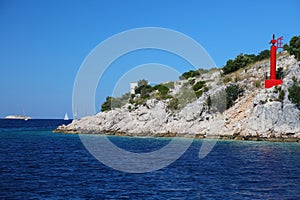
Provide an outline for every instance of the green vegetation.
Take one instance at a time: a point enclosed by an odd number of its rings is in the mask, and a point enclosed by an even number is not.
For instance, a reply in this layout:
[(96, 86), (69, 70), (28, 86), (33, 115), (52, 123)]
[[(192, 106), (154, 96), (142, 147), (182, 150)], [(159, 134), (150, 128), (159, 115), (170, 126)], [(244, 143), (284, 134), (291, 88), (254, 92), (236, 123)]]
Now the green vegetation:
[(284, 68), (280, 67), (278, 69), (277, 67), (276, 76), (277, 79), (282, 79), (283, 77), (283, 69)]
[(155, 85), (153, 88), (153, 90), (155, 90), (158, 92), (155, 94), (155, 98), (159, 100), (164, 99), (172, 98), (173, 97), (169, 95), (169, 93), (170, 89), (166, 86), (163, 84), (157, 84), (159, 85)]
[[(143, 79), (143, 80), (138, 81), (138, 85), (136, 89), (135, 90), (135, 95), (131, 95), (129, 102), (130, 104), (134, 104), (135, 106), (145, 104), (148, 99), (153, 98), (160, 100), (170, 99), (173, 97), (169, 94), (170, 92), (170, 88), (173, 89), (174, 89), (174, 82), (163, 83), (161, 84), (156, 85), (153, 87), (150, 85), (148, 85), (148, 81)], [(132, 109), (133, 108), (129, 109), (132, 110)]]
[(284, 90), (280, 90), (278, 97), (279, 101), (283, 102), (285, 94), (285, 91)]
[(262, 51), (256, 56), (255, 56), (253, 61), (256, 62), (256, 61), (260, 61), (266, 59), (270, 57), (270, 51), (268, 50), (264, 50)]
[(194, 91), (197, 91), (201, 89), (205, 86), (205, 81), (199, 81), (194, 85), (192, 86), (194, 87), (192, 87)]
[(168, 83), (164, 83), (162, 84), (170, 89), (174, 89), (175, 85), (174, 87), (174, 82), (166, 82)]
[(226, 96), (226, 107), (227, 109), (234, 105), (234, 101), (243, 93), (243, 89), (238, 85), (236, 84), (231, 84), (225, 88)]
[(140, 94), (140, 97), (144, 99), (150, 97), (150, 93), (154, 90), (153, 89), (150, 85), (142, 85), (138, 86), (135, 90), (135, 94)]
[(127, 103), (130, 98), (130, 93), (126, 93), (120, 97), (117, 98), (108, 96), (105, 101), (101, 106), (101, 111), (107, 111), (115, 108), (119, 108), (123, 106)]
[(210, 95), (209, 95), (206, 100), (206, 104), (208, 107), (209, 112), (212, 106), (212, 100)]
[(265, 51), (261, 51), (258, 55), (252, 54), (240, 54), (233, 60), (231, 60), (231, 59), (227, 61), (225, 66), (222, 69), (224, 74), (228, 74), (236, 71), (241, 68), (243, 68), (247, 66), (252, 63), (268, 58), (269, 58), (270, 54), (269, 50), (263, 50)]
[(191, 70), (189, 71), (184, 73), (178, 78), (181, 80), (188, 79), (192, 77), (195, 77), (200, 75), (200, 72), (197, 70)]
[(286, 91), (282, 90), (281, 86), (275, 86), (274, 89), (274, 93), (278, 94), (277, 102), (278, 101), (283, 102), (285, 94), (285, 92)]
[(281, 86), (275, 86), (273, 92), (277, 94), (278, 93), (281, 91)]
[(178, 98), (174, 97), (176, 98), (172, 98), (168, 103), (168, 104), (167, 108), (171, 110), (178, 110), (179, 108), (179, 102)]
[(148, 81), (144, 79), (140, 80), (138, 82), (138, 87), (145, 85), (148, 85)]
[(182, 74), (179, 78), (181, 80), (188, 79), (194, 77), (200, 76), (201, 74), (206, 73), (211, 70), (215, 70), (215, 68), (210, 69), (210, 70), (200, 68), (196, 70), (191, 70)]
[(229, 59), (226, 63), (226, 64), (223, 68), (223, 72), (224, 74), (228, 74), (246, 66), (251, 63), (252, 63), (253, 60), (247, 55), (240, 54), (233, 60)]
[(261, 82), (263, 81), (259, 80), (255, 80), (254, 82), (254, 86), (257, 88), (260, 88), (261, 86)]
[(297, 106), (299, 107), (300, 105), (300, 87), (298, 82), (298, 84), (294, 83), (291, 87), (288, 88), (289, 95), (288, 96), (289, 100)]
[(191, 89), (189, 84), (185, 85), (183, 85), (178, 93), (174, 98), (177, 98), (178, 100), (178, 109), (180, 109), (184, 108), (187, 104), (192, 102), (196, 100), (197, 99), (194, 91)]
[(283, 49), (288, 51), (290, 53), (288, 54), (294, 55), (297, 60), (300, 61), (300, 36), (296, 36), (292, 37), (289, 43), (289, 45), (285, 44), (283, 47)]
[(104, 103), (102, 104), (101, 109), (102, 112), (106, 111), (111, 110), (111, 98), (113, 97), (108, 97), (110, 96), (106, 97), (106, 99)]
[(201, 97), (204, 92), (208, 91), (208, 88), (206, 86), (206, 82), (204, 81), (199, 81), (194, 85), (192, 87), (195, 92), (197, 98)]
[(196, 80), (195, 79), (194, 77), (193, 79), (189, 79), (188, 82), (190, 85), (194, 85)]
[(226, 76), (223, 80), (224, 85), (225, 84), (232, 81), (232, 78), (227, 76), (227, 78)]
[[(201, 76), (202, 73), (207, 73), (217, 69), (212, 69), (208, 70), (204, 69), (199, 69), (195, 70), (191, 70), (182, 74), (179, 78), (182, 80), (189, 80), (184, 82), (180, 90), (176, 96), (171, 96), (170, 92), (175, 87), (173, 82), (164, 83), (153, 86), (149, 85), (147, 80), (140, 80), (133, 96), (127, 93), (117, 98), (108, 96), (105, 101), (101, 106), (101, 111), (105, 111), (122, 107), (127, 103), (131, 104), (126, 108), (130, 111), (134, 109), (137, 105), (141, 105), (151, 98), (155, 98), (158, 100), (167, 100), (169, 109), (176, 110), (183, 108), (186, 104), (190, 103), (200, 97), (201, 97), (204, 92), (208, 91), (205, 80), (196, 82), (196, 78)], [(235, 59), (227, 61), (225, 66), (221, 69), (223, 70), (224, 84), (232, 81), (237, 82), (242, 78), (237, 75), (235, 76), (229, 75), (225, 75), (236, 71), (242, 68), (244, 68), (253, 63), (259, 61), (269, 58), (270, 54), (270, 50), (263, 50), (258, 55), (252, 54), (239, 54)], [(243, 93), (243, 89), (237, 84), (230, 84), (225, 88), (226, 98), (226, 107), (227, 109), (231, 107), (236, 99)], [(290, 40), (289, 45), (285, 44), (283, 48), (286, 50), (298, 60), (300, 60), (300, 36), (295, 36)], [(294, 85), (288, 88), (289, 93), (288, 97), (292, 102), (298, 106), (300, 106), (300, 87), (296, 77), (293, 77)], [(219, 106), (219, 110), (223, 110), (221, 103), (220, 106), (217, 102), (225, 99), (225, 96), (219, 95), (207, 96), (206, 103), (209, 109), (215, 109)], [(275, 88), (274, 92), (278, 94), (278, 100), (282, 102), (286, 93), (280, 88)], [(283, 68), (277, 68), (276, 77), (282, 79), (283, 73)], [(261, 87), (261, 80), (257, 80), (253, 83), (256, 88)], [(247, 68), (245, 70), (246, 73)]]
[(167, 95), (169, 91), (169, 88), (167, 86), (160, 84), (156, 85), (152, 88), (155, 90), (158, 90), (161, 95)]

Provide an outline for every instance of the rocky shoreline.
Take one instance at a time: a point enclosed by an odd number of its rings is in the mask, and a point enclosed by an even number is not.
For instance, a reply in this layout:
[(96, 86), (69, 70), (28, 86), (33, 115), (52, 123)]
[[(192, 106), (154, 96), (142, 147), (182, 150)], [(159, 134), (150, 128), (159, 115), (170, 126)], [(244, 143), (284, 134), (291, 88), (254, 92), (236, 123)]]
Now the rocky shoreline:
[(137, 133), (135, 134), (130, 134), (122, 132), (113, 132), (109, 131), (105, 132), (98, 133), (100, 132), (90, 132), (84, 131), (80, 132), (77, 130), (63, 129), (64, 126), (60, 126), (60, 127), (52, 131), (57, 133), (72, 134), (95, 134), (111, 136), (118, 136), (139, 137), (162, 137), (166, 138), (181, 137), (185, 138), (204, 139), (208, 139), (227, 140), (231, 140), (252, 141), (257, 141), (278, 142), (300, 142), (300, 138), (287, 135), (283, 137), (272, 137), (246, 136), (234, 135), (230, 135), (212, 136), (208, 137), (204, 135), (197, 134), (193, 136), (191, 135), (180, 135), (173, 133), (159, 133), (154, 135), (150, 134), (148, 134), (142, 135)]
[[(77, 134), (82, 133), (127, 136), (173, 137), (211, 138), (216, 136), (220, 139), (231, 140), (244, 140), (259, 141), (282, 142), (300, 142), (300, 109), (290, 101), (288, 88), (292, 86), (295, 82), (300, 82), (300, 70), (299, 63), (291, 56), (284, 54), (278, 58), (278, 67), (282, 67), (284, 75), (283, 84), (279, 87), (275, 87), (268, 89), (263, 88), (263, 82), (265, 78), (265, 74), (269, 67), (268, 60), (256, 63), (244, 69), (238, 71), (230, 75), (231, 82), (223, 84), (226, 77), (222, 77), (219, 70), (205, 73), (198, 77), (192, 81), (205, 81), (206, 85), (209, 90), (204, 92), (202, 96), (191, 102), (181, 109), (176, 111), (168, 110), (169, 100), (158, 100), (154, 98), (148, 99), (144, 104), (136, 106), (134, 109), (130, 109), (133, 105), (129, 103), (121, 107), (109, 111), (101, 112), (93, 116), (88, 116), (78, 120), (73, 120), (72, 124), (59, 126), (54, 132), (69, 133)], [(233, 106), (221, 112), (214, 112), (208, 107), (207, 102), (208, 97), (212, 97), (220, 91), (225, 89), (227, 85), (232, 83), (237, 84), (244, 89), (243, 95), (238, 98), (233, 104)], [(184, 85), (191, 80), (181, 80), (176, 82), (174, 88), (171, 92), (176, 95), (180, 89)]]

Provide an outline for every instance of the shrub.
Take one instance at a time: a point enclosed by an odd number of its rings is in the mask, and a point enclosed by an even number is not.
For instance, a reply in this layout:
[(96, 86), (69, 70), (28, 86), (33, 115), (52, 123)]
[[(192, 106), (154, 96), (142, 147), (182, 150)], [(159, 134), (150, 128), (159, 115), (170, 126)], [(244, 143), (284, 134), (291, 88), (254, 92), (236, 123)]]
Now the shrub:
[(205, 86), (205, 81), (200, 81), (196, 83), (193, 87), (194, 92), (195, 91), (198, 91), (199, 90)]
[(189, 84), (194, 85), (195, 81), (195, 79), (191, 79), (187, 82), (189, 82)]
[(171, 110), (178, 110), (179, 108), (179, 100), (175, 97), (171, 99), (168, 104), (167, 108)]
[(284, 90), (280, 90), (278, 97), (279, 101), (283, 102), (285, 94)]
[(181, 80), (187, 79), (192, 77), (199, 76), (200, 75), (200, 71), (198, 70), (191, 70), (189, 71), (184, 73), (178, 78)]
[(275, 86), (273, 91), (275, 91), (273, 92), (277, 94), (280, 90), (281, 92), (281, 86)]
[(169, 91), (169, 88), (167, 86), (160, 84), (157, 85), (153, 87), (154, 90), (158, 90), (159, 91), (161, 95), (167, 95)]
[(131, 104), (134, 104), (135, 103), (134, 98), (131, 97), (129, 100), (130, 105)]
[(239, 85), (235, 84), (231, 84), (225, 88), (226, 96), (226, 107), (227, 109), (231, 107), (232, 105), (233, 107), (234, 102), (239, 96), (240, 95), (243, 93), (243, 89), (242, 88), (241, 89)]
[(209, 112), (212, 106), (212, 100), (210, 95), (209, 95), (206, 100), (206, 104), (208, 107)]
[(162, 84), (170, 89), (174, 89), (175, 88), (174, 83), (175, 82), (169, 82)]
[(140, 80), (138, 82), (138, 87), (145, 85), (148, 85), (148, 81), (144, 79)]
[(231, 82), (232, 80), (232, 78), (230, 77), (225, 77), (223, 81), (225, 83)]
[(255, 57), (254, 61), (258, 61), (263, 60), (270, 57), (270, 51), (268, 50), (264, 50), (262, 51)]
[(138, 94), (140, 94), (140, 97), (143, 98), (147, 98), (151, 95), (150, 94), (153, 90), (153, 88), (149, 85), (140, 85), (142, 86), (138, 86), (135, 90), (135, 93)]
[(288, 50), (288, 51), (292, 56), (293, 54), (298, 61), (300, 60), (300, 36), (295, 36), (293, 37), (292, 37), (289, 43), (289, 46), (285, 46), (285, 49)]
[(278, 79), (282, 79), (283, 77), (283, 69), (284, 68), (280, 67), (276, 70), (276, 78)]
[(177, 95), (176, 94), (177, 99), (178, 97), (179, 109), (185, 107), (187, 104), (192, 102), (196, 100), (197, 99), (195, 93), (189, 86), (189, 84), (185, 85), (187, 86), (182, 86), (179, 91)]
[(105, 101), (101, 106), (101, 111), (107, 111), (115, 108), (119, 108), (123, 106), (128, 102), (133, 101), (131, 97), (130, 99), (130, 93), (126, 93), (124, 94), (120, 97), (112, 97), (108, 96)]
[(127, 105), (129, 106), (127, 108), (130, 113), (133, 109), (131, 105)]
[(254, 86), (258, 88), (260, 88), (261, 84), (261, 80), (255, 80), (254, 82)]
[(253, 55), (248, 55), (240, 54), (233, 60), (231, 60), (231, 59), (226, 62), (226, 64), (222, 69), (224, 74), (228, 74), (232, 72), (237, 71), (239, 69), (244, 67), (253, 62), (254, 58), (253, 59)]
[(227, 95), (225, 90), (219, 90), (218, 92), (213, 94), (210, 98), (211, 98), (211, 107), (210, 111), (214, 113), (223, 113), (226, 109), (226, 95)]
[(195, 92), (197, 98), (200, 98), (202, 96), (203, 92), (203, 90), (200, 90)]
[(270, 57), (270, 51), (268, 50), (262, 50), (257, 56), (254, 54), (240, 54), (233, 60), (229, 59), (226, 63), (226, 64), (222, 69), (224, 74), (228, 74), (232, 72), (236, 71), (241, 68), (243, 68), (252, 63), (258, 61), (265, 59)]
[(296, 83), (294, 83), (293, 86), (289, 87), (288, 90), (289, 94), (288, 97), (291, 102), (295, 104), (299, 107), (300, 105), (300, 86), (296, 85)]
[(106, 111), (111, 110), (111, 101), (112, 97), (108, 96), (108, 98), (107, 96), (105, 101), (101, 106), (101, 110), (102, 112)]
[(242, 80), (240, 76), (238, 75), (236, 75), (234, 79), (234, 82), (237, 82)]

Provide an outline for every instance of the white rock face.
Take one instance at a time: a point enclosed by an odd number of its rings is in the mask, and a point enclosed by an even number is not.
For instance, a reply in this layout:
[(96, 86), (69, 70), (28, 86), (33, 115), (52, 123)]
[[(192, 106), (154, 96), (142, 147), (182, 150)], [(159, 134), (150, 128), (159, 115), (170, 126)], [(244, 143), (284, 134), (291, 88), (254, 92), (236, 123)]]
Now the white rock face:
[[(218, 91), (226, 87), (220, 87), (221, 78), (219, 70), (209, 74), (204, 74), (201, 78), (205, 80), (210, 88), (208, 92), (203, 94), (199, 99), (186, 105), (182, 110), (175, 112), (168, 110), (166, 101), (159, 101), (155, 99), (148, 100), (145, 105), (142, 105), (131, 111), (127, 110), (128, 104), (121, 108), (105, 112), (101, 112), (94, 116), (85, 117), (80, 120), (77, 120), (66, 126), (61, 126), (56, 130), (62, 132), (85, 133), (99, 133), (144, 136), (186, 136), (193, 137), (198, 136), (219, 135), (226, 138), (242, 138), (246, 139), (251, 137), (262, 138), (300, 138), (300, 111), (288, 98), (288, 88), (293, 84), (295, 79), (300, 81), (300, 67), (296, 60), (291, 56), (283, 56), (279, 59), (278, 66), (284, 69), (284, 82), (280, 89), (285, 91), (284, 99), (278, 100), (279, 93), (274, 87), (270, 89), (254, 86), (255, 81), (263, 82), (266, 72), (269, 67), (268, 61), (261, 62), (234, 75), (240, 77), (237, 83), (245, 88), (244, 95), (238, 99), (232, 107), (221, 114), (210, 112), (206, 104), (207, 95), (213, 95), (218, 93)], [(172, 93), (176, 95), (184, 81), (177, 81)]]

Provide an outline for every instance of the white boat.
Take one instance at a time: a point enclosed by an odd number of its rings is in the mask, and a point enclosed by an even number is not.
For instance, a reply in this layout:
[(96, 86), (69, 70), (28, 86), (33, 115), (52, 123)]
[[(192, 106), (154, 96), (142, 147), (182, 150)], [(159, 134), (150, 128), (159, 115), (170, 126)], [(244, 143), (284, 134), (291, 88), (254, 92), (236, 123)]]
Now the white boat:
[(30, 119), (31, 119), (31, 117), (22, 115), (9, 115), (4, 118), (6, 119), (22, 119), (26, 121)]
[(64, 120), (69, 120), (69, 118), (67, 113), (65, 113)]

